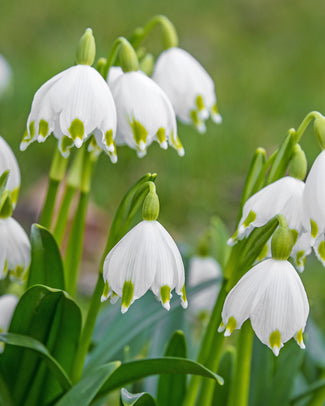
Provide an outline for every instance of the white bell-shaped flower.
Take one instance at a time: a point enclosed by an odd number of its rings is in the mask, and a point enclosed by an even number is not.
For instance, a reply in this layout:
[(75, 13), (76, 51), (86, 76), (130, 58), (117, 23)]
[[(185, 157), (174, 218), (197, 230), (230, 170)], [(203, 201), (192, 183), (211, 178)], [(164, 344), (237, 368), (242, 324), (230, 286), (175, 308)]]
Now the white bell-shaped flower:
[(12, 78), (12, 71), (10, 66), (5, 58), (0, 53), (0, 98), (4, 95), (10, 86), (10, 85)]
[(152, 77), (155, 82), (165, 91), (171, 102), (175, 110), (177, 116), (183, 123), (193, 123), (199, 132), (206, 132), (205, 121), (210, 116), (216, 123), (220, 123), (222, 119), (217, 109), (217, 102), (214, 83), (210, 76), (197, 60), (191, 54), (180, 48), (174, 47), (166, 50), (160, 54), (155, 65)]
[(272, 259), (268, 259), (255, 266), (243, 276), (227, 296), (222, 312), (222, 322), (218, 331), (225, 331), (224, 336), (229, 336), (235, 329), (239, 329), (249, 317), (252, 326), (258, 338), (273, 351), (273, 353), (277, 356), (284, 343), (293, 337), (301, 348), (305, 348), (303, 341), (303, 335), (309, 311), (309, 305), (304, 287), (296, 271), (289, 262)]
[(325, 200), (325, 180), (324, 176), (325, 170), (325, 151), (322, 151), (315, 160), (306, 180), (306, 184), (303, 196), (305, 212), (310, 222), (310, 234), (314, 251), (317, 257), (325, 267), (325, 208), (324, 204)]
[(20, 172), (19, 168), (18, 163), (14, 154), (10, 147), (4, 139), (0, 135), (0, 177), (5, 171), (9, 170), (9, 174), (6, 185), (6, 189), (8, 189), (10, 193), (11, 200), (14, 207), (17, 201), (20, 185)]
[(181, 304), (186, 309), (187, 303), (185, 289), (184, 268), (181, 256), (177, 247), (171, 236), (159, 222), (143, 220), (126, 234), (112, 249), (106, 257), (103, 268), (103, 274), (105, 286), (101, 301), (103, 301), (109, 298), (114, 302), (117, 297), (122, 297), (122, 303), (121, 310), (124, 314), (133, 302), (145, 294), (148, 289), (151, 289), (156, 296), (161, 302), (164, 308), (169, 310), (170, 304), (171, 292), (174, 288), (176, 292), (181, 298)]
[(24, 230), (17, 221), (10, 217), (5, 219), (0, 219), (0, 279), (4, 278), (7, 274), (9, 272), (10, 277), (24, 280), (26, 273), (29, 268), (31, 260), (31, 256), (30, 251), (31, 249), (29, 240)]
[[(189, 263), (189, 267), (188, 286), (193, 287), (198, 285), (204, 282), (210, 281), (214, 279), (220, 280), (222, 278), (222, 274), (221, 269), (219, 264), (213, 257), (207, 256), (193, 256)], [(217, 281), (208, 287), (194, 296), (191, 301), (190, 308), (196, 312), (198, 311), (211, 310), (216, 300), (219, 288)]]
[(0, 332), (3, 332), (8, 330), (12, 317), (14, 311), (18, 302), (18, 300), (17, 296), (10, 294), (6, 294), (0, 297)]
[(305, 231), (308, 226), (307, 219), (304, 213), (303, 206), (303, 193), (305, 186), (303, 181), (288, 176), (280, 179), (262, 189), (248, 199), (244, 205), (242, 217), (239, 223), (238, 229), (228, 241), (228, 245), (233, 245), (238, 241), (249, 235), (254, 228), (263, 226), (275, 216), (281, 214), (285, 217), (289, 228), (296, 231), (297, 235), (302, 231)]
[(168, 98), (161, 88), (151, 79), (143, 73), (139, 71), (134, 71), (121, 74), (111, 85), (111, 89), (116, 106), (117, 114), (117, 130), (116, 145), (127, 145), (137, 151), (139, 157), (145, 156), (147, 147), (154, 141), (157, 141), (163, 149), (167, 149), (168, 143), (175, 148), (180, 156), (184, 155), (184, 150), (177, 134), (177, 127), (175, 115), (173, 108)]
[(87, 65), (76, 65), (58, 74), (41, 86), (35, 95), (27, 122), (27, 129), (20, 146), (21, 150), (25, 150), (32, 141), (44, 142), (51, 133), (58, 139), (59, 149), (64, 158), (68, 156), (73, 145), (80, 148), (86, 139), (93, 134), (106, 153), (114, 157), (115, 150), (114, 141), (116, 130), (116, 111), (114, 101), (106, 82), (95, 69)]

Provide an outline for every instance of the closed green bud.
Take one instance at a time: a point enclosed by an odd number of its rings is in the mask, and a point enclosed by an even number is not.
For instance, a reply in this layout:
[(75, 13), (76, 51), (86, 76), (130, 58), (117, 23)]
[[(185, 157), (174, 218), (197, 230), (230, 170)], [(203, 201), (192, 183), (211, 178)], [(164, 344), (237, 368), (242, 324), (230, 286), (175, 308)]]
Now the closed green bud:
[(289, 171), (289, 175), (297, 179), (304, 180), (306, 176), (307, 170), (307, 161), (305, 153), (301, 148), (299, 144), (296, 144), (293, 150), (293, 154), (292, 158), (290, 162)]
[(146, 75), (151, 76), (151, 75), (153, 71), (154, 63), (154, 59), (153, 55), (148, 53), (141, 59), (140, 64), (140, 70), (144, 72)]
[(77, 49), (76, 58), (76, 63), (78, 64), (91, 66), (93, 63), (95, 59), (96, 49), (95, 40), (91, 28), (87, 28), (85, 32), (81, 38)]
[(164, 50), (173, 47), (177, 47), (178, 45), (178, 36), (176, 30), (174, 26), (168, 18), (164, 16), (158, 16), (162, 29), (162, 38)]
[(287, 260), (291, 253), (294, 243), (294, 233), (288, 227), (286, 221), (282, 215), (278, 216), (279, 220), (279, 226), (273, 235), (271, 242), (271, 250), (273, 259), (280, 260)]
[(314, 121), (314, 128), (315, 134), (322, 149), (325, 149), (325, 117), (323, 116), (318, 116)]
[(139, 65), (137, 56), (135, 51), (131, 44), (130, 44), (125, 38), (121, 44), (119, 52), (119, 60), (121, 67), (124, 72), (136, 71), (139, 69)]
[(143, 220), (154, 221), (158, 218), (159, 214), (159, 208), (160, 208), (158, 195), (157, 194), (155, 190), (154, 184), (152, 184), (153, 186), (147, 195), (143, 203), (142, 210), (142, 214)]

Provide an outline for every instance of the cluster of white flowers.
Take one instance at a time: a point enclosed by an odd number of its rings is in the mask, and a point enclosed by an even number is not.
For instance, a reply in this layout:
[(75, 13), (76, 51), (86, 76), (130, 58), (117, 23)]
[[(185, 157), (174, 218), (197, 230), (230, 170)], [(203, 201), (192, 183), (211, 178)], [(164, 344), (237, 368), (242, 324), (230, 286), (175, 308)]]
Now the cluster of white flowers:
[[(307, 320), (309, 309), (306, 293), (302, 283), (294, 267), (287, 260), (267, 259), (255, 266), (242, 277), (237, 284), (230, 292), (225, 302), (222, 314), (222, 322), (219, 331), (225, 330), (225, 335), (230, 335), (234, 329), (239, 328), (246, 319), (250, 318), (252, 326), (260, 340), (271, 348), (276, 356), (285, 342), (294, 337), (299, 345), (304, 349), (303, 338), (303, 333)], [(248, 199), (243, 208), (243, 214), (237, 230), (227, 244), (233, 245), (250, 234), (255, 227), (260, 227), (264, 225), (277, 215), (283, 215), (292, 234), (293, 244), (291, 256), (298, 270), (303, 272), (306, 258), (313, 250), (320, 261), (325, 265), (325, 209), (324, 205), (325, 191), (323, 174), (325, 170), (325, 151), (322, 151), (316, 159), (307, 177), (306, 182), (287, 176), (265, 187)], [(269, 243), (265, 254), (266, 258), (272, 256)]]
[[(145, 156), (148, 147), (153, 141), (157, 141), (163, 149), (167, 149), (168, 144), (175, 148), (180, 156), (184, 155), (184, 150), (177, 133), (176, 115), (186, 123), (192, 122), (201, 132), (205, 129), (204, 122), (210, 115), (215, 122), (221, 122), (221, 117), (217, 110), (215, 91), (212, 79), (200, 64), (187, 52), (178, 48), (170, 48), (162, 53), (157, 61), (152, 79), (140, 71), (125, 72), (119, 67), (111, 67), (106, 82), (94, 67), (83, 64), (78, 64), (58, 74), (44, 84), (35, 94), (27, 123), (27, 128), (20, 147), (24, 151), (33, 141), (44, 142), (52, 132), (58, 140), (58, 147), (63, 157), (68, 157), (72, 146), (79, 148), (90, 138), (89, 149), (94, 150), (98, 153), (103, 149), (114, 163), (117, 159), (115, 145), (126, 145), (136, 150), (139, 157)], [(89, 28), (87, 35), (92, 35)]]
[[(30, 263), (31, 258), (30, 253), (30, 242), (24, 230), (17, 221), (10, 216), (11, 212), (2, 213), (0, 210), (0, 279), (4, 278), (9, 273), (10, 278), (15, 278), (24, 279), (27, 273)], [(4, 172), (9, 171), (8, 177), (0, 198), (1, 203), (3, 203), (3, 199), (9, 197), (11, 206), (15, 207), (18, 195), (20, 184), (20, 173), (17, 161), (11, 149), (4, 139), (0, 136), (0, 175), (4, 174)]]

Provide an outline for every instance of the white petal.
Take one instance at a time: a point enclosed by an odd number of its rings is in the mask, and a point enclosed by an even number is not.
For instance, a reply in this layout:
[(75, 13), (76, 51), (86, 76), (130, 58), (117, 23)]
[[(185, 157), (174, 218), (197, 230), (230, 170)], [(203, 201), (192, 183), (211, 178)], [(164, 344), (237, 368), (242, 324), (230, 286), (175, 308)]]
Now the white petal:
[[(111, 94), (106, 82), (94, 68), (84, 65), (76, 65), (62, 72), (51, 79), (42, 86), (35, 94), (27, 124), (29, 135), (22, 143), (23, 149), (31, 142), (39, 138), (42, 142), (51, 131), (60, 140), (64, 135), (74, 139), (75, 146), (79, 147), (83, 141), (97, 129), (102, 133), (104, 141), (107, 132), (112, 132), (112, 138), (115, 139), (116, 125), (116, 112), (114, 102)], [(40, 123), (43, 119), (48, 125), (46, 136), (38, 137), (40, 130)], [(34, 122), (34, 137), (30, 132), (29, 126)]]
[(0, 96), (1, 98), (10, 85), (12, 78), (12, 71), (9, 64), (8, 63), (4, 57), (0, 54)]
[(118, 77), (120, 77), (123, 73), (123, 71), (121, 67), (117, 66), (111, 66), (108, 72), (107, 78), (107, 82), (109, 86), (110, 88), (112, 84)]
[(16, 272), (17, 270), (21, 275), (17, 275), (19, 278), (24, 276), (29, 267), (31, 258), (30, 257), (30, 242), (25, 232), (18, 222), (12, 218), (5, 219), (0, 219), (0, 271), (3, 275), (1, 277), (5, 276), (4, 272), (6, 265), (9, 271)]
[(311, 253), (312, 249), (312, 244), (313, 242), (311, 237), (310, 232), (306, 232), (300, 234), (296, 243), (293, 248), (292, 253), (291, 251), (291, 256), (294, 260), (297, 269), (301, 272), (303, 272), (305, 264), (306, 257)]
[(316, 238), (319, 233), (323, 233), (325, 230), (325, 209), (324, 205), (325, 193), (325, 183), (324, 179), (325, 167), (325, 151), (322, 151), (315, 160), (306, 180), (306, 184), (303, 197), (304, 203), (304, 207), (309, 219), (313, 220), (317, 225), (317, 229), (312, 238)]
[(306, 223), (306, 219), (303, 213), (303, 204), (302, 197), (305, 185), (303, 181), (287, 176), (265, 187), (248, 199), (243, 208), (243, 214), (239, 224), (238, 231), (229, 242), (229, 245), (246, 236), (252, 231), (254, 227), (260, 227), (264, 225), (276, 215), (281, 214), (286, 218), (289, 228), (299, 232), (305, 228)]
[[(18, 163), (14, 154), (7, 142), (0, 135), (0, 176), (7, 170), (9, 170), (9, 174), (7, 182), (6, 187), (10, 192), (17, 190), (19, 190), (20, 186), (20, 172), (19, 168)], [(17, 202), (12, 202), (15, 203)]]
[(197, 110), (196, 100), (198, 96), (202, 97), (205, 107), (201, 116), (201, 120), (206, 119), (216, 100), (214, 84), (210, 76), (206, 71), (194, 57), (184, 50), (179, 48), (171, 48), (161, 53), (156, 63), (152, 77), (166, 93), (172, 104), (179, 119), (186, 123), (192, 122), (191, 115), (191, 111)]
[[(161, 141), (165, 145), (162, 141), (169, 141), (173, 135), (176, 139), (177, 133), (175, 114), (171, 105), (167, 97), (157, 84), (140, 71), (136, 72), (129, 72), (119, 76), (111, 85), (112, 92), (116, 105), (118, 122), (116, 144), (119, 145), (127, 145), (141, 153), (145, 147), (149, 146), (154, 140), (158, 140), (157, 136), (158, 130), (162, 129), (165, 133), (166, 139)], [(132, 130), (135, 122), (138, 126), (138, 130)]]

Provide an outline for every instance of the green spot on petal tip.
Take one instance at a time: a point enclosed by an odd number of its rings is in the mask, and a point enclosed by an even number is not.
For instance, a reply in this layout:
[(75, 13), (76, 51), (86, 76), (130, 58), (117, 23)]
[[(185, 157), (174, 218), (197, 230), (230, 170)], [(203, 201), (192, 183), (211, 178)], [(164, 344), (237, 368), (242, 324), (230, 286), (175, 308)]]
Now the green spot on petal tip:
[(130, 281), (125, 281), (123, 286), (122, 293), (122, 312), (124, 313), (129, 307), (131, 305), (134, 294), (134, 286), (132, 282)]

